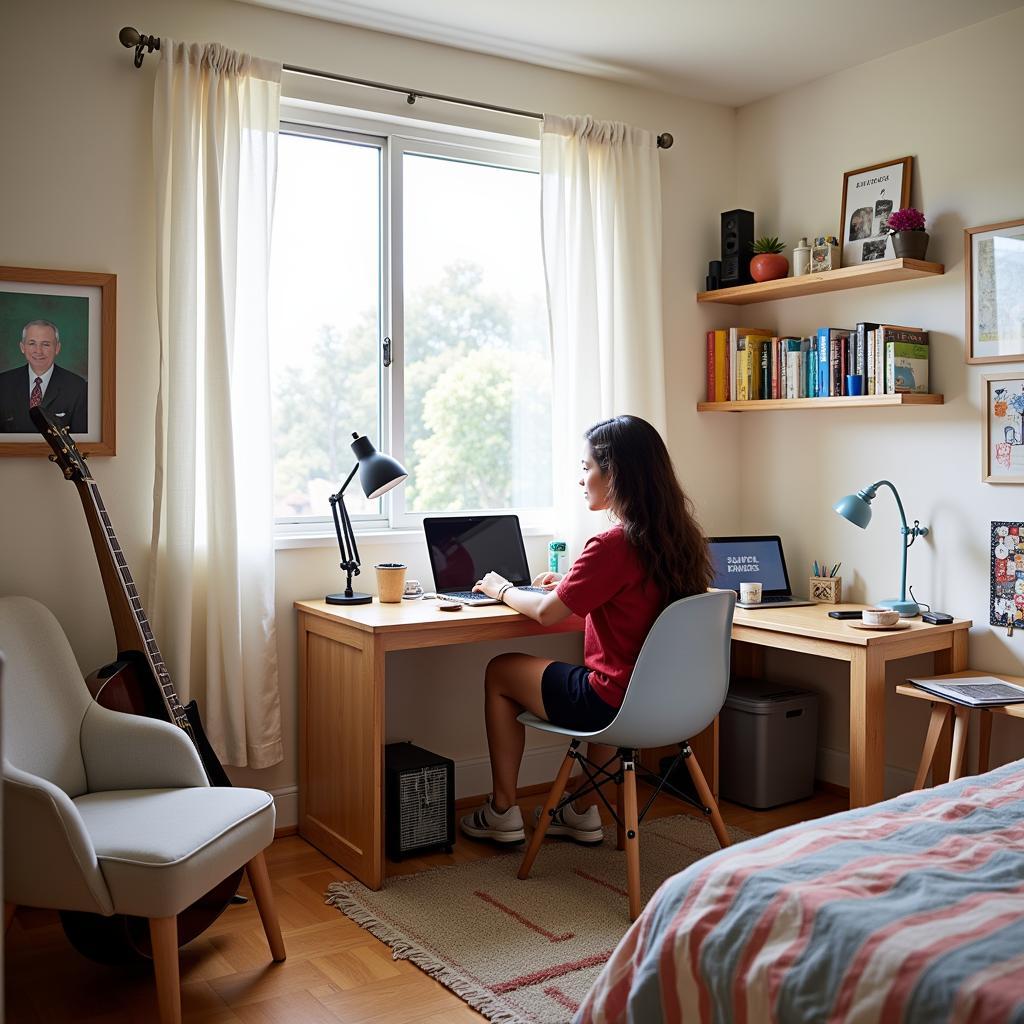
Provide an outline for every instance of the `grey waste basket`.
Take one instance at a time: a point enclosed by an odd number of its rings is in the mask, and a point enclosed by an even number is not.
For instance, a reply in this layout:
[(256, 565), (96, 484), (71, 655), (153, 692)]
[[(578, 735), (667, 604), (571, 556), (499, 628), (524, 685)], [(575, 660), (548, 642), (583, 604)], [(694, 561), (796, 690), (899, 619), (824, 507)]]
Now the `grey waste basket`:
[(817, 731), (817, 694), (785, 684), (763, 680), (733, 678), (720, 718), (720, 793), (724, 799), (757, 809), (763, 809), (807, 798), (813, 794)]

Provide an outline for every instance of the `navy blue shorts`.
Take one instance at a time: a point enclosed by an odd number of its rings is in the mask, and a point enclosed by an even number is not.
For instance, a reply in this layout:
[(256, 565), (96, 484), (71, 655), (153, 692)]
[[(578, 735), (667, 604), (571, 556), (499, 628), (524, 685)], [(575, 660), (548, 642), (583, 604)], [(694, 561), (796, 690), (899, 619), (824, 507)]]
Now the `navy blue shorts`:
[(618, 710), (602, 700), (589, 683), (590, 670), (583, 666), (554, 661), (544, 671), (542, 678), (542, 697), (547, 719), (555, 725), (584, 732), (593, 732), (603, 729), (614, 719)]

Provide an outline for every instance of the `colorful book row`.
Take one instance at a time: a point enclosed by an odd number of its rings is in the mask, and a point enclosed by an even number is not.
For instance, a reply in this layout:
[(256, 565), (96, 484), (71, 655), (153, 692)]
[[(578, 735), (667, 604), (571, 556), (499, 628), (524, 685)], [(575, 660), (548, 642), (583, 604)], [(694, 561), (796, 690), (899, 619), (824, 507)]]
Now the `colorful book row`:
[(737, 327), (706, 332), (706, 379), (707, 401), (714, 402), (843, 396), (849, 393), (847, 379), (851, 375), (862, 376), (862, 394), (928, 393), (929, 335), (919, 328), (862, 322), (854, 329), (820, 327), (815, 337), (777, 336), (767, 329)]

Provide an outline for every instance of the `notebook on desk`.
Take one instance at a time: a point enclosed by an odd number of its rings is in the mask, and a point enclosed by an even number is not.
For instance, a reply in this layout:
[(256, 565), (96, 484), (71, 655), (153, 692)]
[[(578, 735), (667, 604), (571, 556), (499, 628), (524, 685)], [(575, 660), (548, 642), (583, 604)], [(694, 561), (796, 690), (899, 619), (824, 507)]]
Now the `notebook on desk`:
[(737, 601), (737, 607), (750, 609), (813, 605), (812, 601), (795, 598), (791, 590), (780, 536), (749, 536), (745, 537), (721, 537), (709, 539), (709, 551), (714, 572), (713, 587), (719, 589), (730, 589), (739, 592), (741, 582), (760, 582), (762, 586), (762, 601), (756, 604)]
[(481, 593), (474, 593), (472, 587), (488, 572), (497, 572), (517, 588), (541, 592), (547, 591), (529, 586), (530, 576), (522, 534), (517, 516), (509, 514), (447, 517), (425, 517), (423, 523), (435, 589), (438, 596), (474, 605), (496, 604), (500, 602)]

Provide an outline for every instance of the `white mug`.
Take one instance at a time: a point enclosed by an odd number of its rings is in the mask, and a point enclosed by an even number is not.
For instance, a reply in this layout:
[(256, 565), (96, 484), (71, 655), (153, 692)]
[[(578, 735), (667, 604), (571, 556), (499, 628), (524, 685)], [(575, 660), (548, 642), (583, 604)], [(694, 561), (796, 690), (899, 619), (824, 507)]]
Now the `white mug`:
[(740, 601), (743, 603), (756, 604), (761, 602), (762, 594), (762, 584), (759, 582), (742, 582), (740, 585)]

